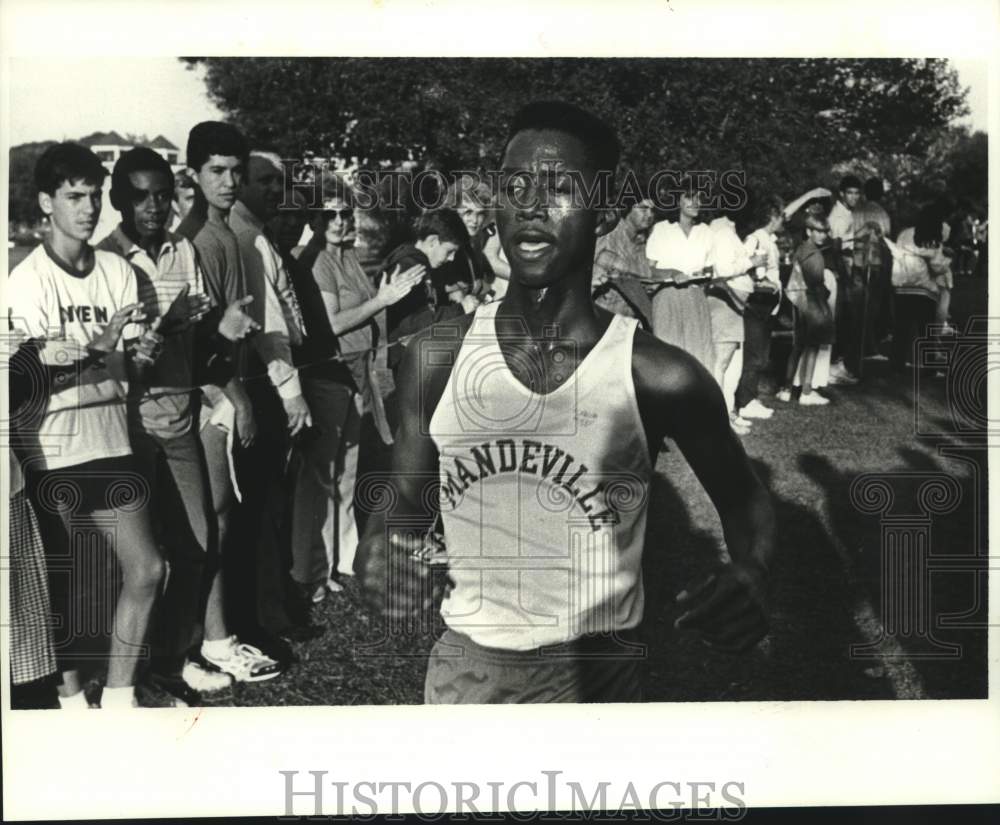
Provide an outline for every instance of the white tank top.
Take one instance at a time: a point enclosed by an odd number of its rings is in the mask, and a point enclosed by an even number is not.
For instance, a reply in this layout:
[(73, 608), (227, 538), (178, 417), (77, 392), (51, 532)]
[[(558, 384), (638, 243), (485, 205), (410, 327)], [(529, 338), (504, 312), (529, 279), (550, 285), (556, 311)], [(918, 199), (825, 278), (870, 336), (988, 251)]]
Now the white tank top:
[(510, 372), (498, 343), (494, 320), (500, 303), (479, 307), (461, 347), (445, 389), (431, 419), (430, 433), (440, 453), (440, 502), (450, 573), (455, 585), (441, 607), (446, 625), (489, 647), (521, 651), (569, 641), (582, 635), (636, 627), (644, 613), (641, 568), (648, 492), (652, 469), (632, 378), (632, 343), (637, 321), (616, 315), (603, 336), (574, 372), (550, 394), (533, 393)]

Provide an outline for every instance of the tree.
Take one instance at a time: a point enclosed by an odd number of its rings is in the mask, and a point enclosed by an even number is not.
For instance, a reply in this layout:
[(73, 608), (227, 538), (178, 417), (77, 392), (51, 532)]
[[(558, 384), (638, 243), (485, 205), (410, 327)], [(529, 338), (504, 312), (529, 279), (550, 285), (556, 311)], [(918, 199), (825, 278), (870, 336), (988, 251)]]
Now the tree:
[(190, 66), (202, 66), (210, 98), (259, 146), (272, 148), (288, 157), (299, 157), (308, 148), (322, 155), (356, 156), (366, 165), (429, 155), (447, 158), (454, 167), (492, 165), (501, 151), (505, 127), (514, 111), (528, 100), (558, 98), (578, 103), (611, 121), (623, 139), (623, 162), (643, 177), (658, 169), (744, 170), (754, 188), (789, 194), (826, 177), (832, 166), (865, 151), (914, 155), (925, 151), (944, 127), (965, 113), (965, 94), (948, 62), (936, 59), (581, 59), (253, 58), (185, 58)]
[(34, 181), (34, 168), (38, 159), (47, 148), (55, 144), (54, 140), (20, 145), (10, 148), (9, 185), (9, 220), (13, 223), (33, 224), (41, 219), (42, 214), (38, 206), (36, 189)]

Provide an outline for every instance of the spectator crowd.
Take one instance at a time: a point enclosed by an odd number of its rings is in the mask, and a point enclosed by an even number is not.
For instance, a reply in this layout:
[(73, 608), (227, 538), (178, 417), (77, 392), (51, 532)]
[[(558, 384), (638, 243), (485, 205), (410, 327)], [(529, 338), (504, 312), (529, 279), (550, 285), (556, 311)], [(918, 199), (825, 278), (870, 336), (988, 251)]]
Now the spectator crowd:
[[(350, 176), (327, 173), (310, 158), (294, 172), (269, 147), (255, 147), (231, 124), (204, 121), (190, 131), (183, 174), (146, 147), (122, 154), (110, 176), (110, 196), (121, 223), (92, 246), (106, 171), (89, 148), (66, 142), (47, 149), (34, 170), (40, 205), (52, 231), (9, 275), (11, 468), (10, 518), (12, 682), (64, 709), (185, 706), (234, 683), (278, 679), (295, 666), (294, 644), (323, 634), (312, 607), (340, 593), (352, 567), (365, 512), (358, 481), (387, 467), (399, 414), (394, 398), (404, 350), (414, 333), (503, 297), (511, 274), (491, 214), (495, 191), (474, 176), (439, 174), (434, 194), (404, 191), (394, 202), (364, 203)], [(955, 335), (948, 319), (955, 272), (972, 275), (985, 261), (986, 223), (969, 218), (953, 251), (943, 210), (928, 203), (912, 223), (899, 225), (882, 205), (883, 181), (846, 175), (834, 191), (819, 186), (793, 200), (751, 191), (746, 208), (729, 213), (684, 177), (668, 210), (655, 192), (635, 192), (618, 202), (618, 224), (598, 239), (592, 282), (596, 306), (635, 318), (653, 335), (692, 354), (719, 383), (738, 435), (766, 426), (778, 403), (828, 407), (830, 385), (864, 392), (865, 364), (879, 358), (904, 373), (919, 335)]]

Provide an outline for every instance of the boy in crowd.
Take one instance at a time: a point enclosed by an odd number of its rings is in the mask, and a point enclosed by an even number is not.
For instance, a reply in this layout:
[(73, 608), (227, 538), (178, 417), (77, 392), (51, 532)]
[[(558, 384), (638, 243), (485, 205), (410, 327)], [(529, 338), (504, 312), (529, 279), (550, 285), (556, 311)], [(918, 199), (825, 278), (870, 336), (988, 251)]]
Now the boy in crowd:
[[(432, 273), (455, 259), (457, 251), (468, 243), (469, 233), (462, 219), (453, 209), (444, 208), (427, 212), (418, 219), (415, 226), (415, 242), (402, 244), (392, 251), (382, 266), (382, 271), (389, 274), (390, 279), (417, 266), (423, 266), (426, 271), (423, 287), (418, 286), (387, 310), (387, 328), (389, 344), (394, 344), (440, 320), (460, 316), (464, 311), (459, 304), (438, 305), (438, 290)], [(402, 359), (402, 345), (389, 348), (388, 367), (396, 371)]]
[[(675, 626), (698, 631), (709, 645), (728, 650), (747, 649), (766, 634), (765, 591), (774, 536), (774, 515), (769, 499), (731, 428), (722, 395), (712, 376), (691, 356), (636, 329), (637, 321), (594, 308), (590, 290), (595, 240), (613, 227), (612, 211), (586, 202), (581, 187), (591, 190), (599, 173), (616, 169), (620, 149), (612, 129), (592, 115), (564, 102), (530, 104), (516, 115), (503, 153), (504, 198), (497, 211), (500, 239), (511, 266), (511, 285), (503, 300), (418, 335), (407, 348), (399, 389), (403, 411), (393, 457), (393, 512), (371, 518), (355, 562), (371, 606), (402, 620), (432, 607), (431, 568), (421, 557), (425, 534), (440, 516), (443, 522), (450, 589), (440, 609), (448, 628), (431, 653), (424, 687), (427, 703), (638, 701), (643, 697), (639, 670), (642, 648), (630, 643), (643, 617), (642, 561), (649, 487), (658, 448), (666, 435), (674, 440), (717, 507), (732, 561), (677, 597), (683, 611)], [(434, 500), (427, 493), (429, 480), (440, 482)]]
[(132, 269), (121, 257), (92, 247), (88, 244), (100, 217), (104, 169), (96, 155), (79, 144), (61, 143), (46, 149), (34, 168), (40, 208), (49, 220), (52, 235), (17, 266), (9, 276), (7, 287), (11, 328), (41, 342), (41, 362), (54, 367), (73, 366), (72, 371), (45, 375), (45, 403), (36, 429), (22, 454), (30, 498), (37, 514), (45, 549), (56, 632), (56, 656), (62, 682), (57, 687), (61, 708), (87, 709), (80, 669), (85, 660), (86, 636), (76, 617), (83, 614), (76, 589), (86, 569), (104, 562), (89, 557), (100, 547), (111, 547), (122, 572), (100, 708), (135, 707), (135, 673), (164, 569), (143, 500), (145, 493), (129, 444), (124, 395), (127, 371), (153, 362), (159, 338), (154, 325), (144, 332), (136, 324), (144, 319)]
[[(204, 450), (197, 435), (196, 374), (221, 386), (234, 376), (229, 343), (243, 339), (258, 327), (241, 309), (249, 302), (244, 298), (209, 313), (211, 301), (204, 293), (202, 274), (193, 245), (187, 239), (167, 230), (175, 180), (170, 166), (158, 153), (140, 146), (120, 157), (112, 173), (111, 201), (123, 220), (97, 247), (119, 255), (132, 265), (139, 283), (139, 296), (148, 318), (164, 317), (172, 303), (187, 304), (190, 319), (206, 314), (198, 324), (172, 325), (165, 333), (164, 347), (155, 367), (147, 371), (143, 381), (129, 383), (128, 410), (130, 438), (137, 465), (150, 490), (152, 521), (169, 555), (171, 574), (154, 622), (158, 628), (150, 679), (155, 686), (191, 705), (200, 700), (195, 690), (217, 691), (229, 685), (233, 676), (243, 676), (243, 666), (230, 667), (236, 674), (210, 669), (185, 657), (193, 643), (208, 562), (217, 561)], [(206, 640), (229, 638), (220, 601), (211, 600), (205, 618)]]
[(175, 232), (180, 224), (190, 212), (195, 202), (195, 185), (193, 179), (186, 170), (182, 170), (175, 177), (175, 183), (170, 230)]
[[(243, 348), (236, 349), (237, 374), (221, 389), (207, 382), (202, 387), (199, 433), (205, 455), (220, 561), (209, 586), (204, 639), (196, 661), (207, 669), (229, 674), (236, 681), (260, 681), (280, 675), (284, 666), (245, 640), (259, 633), (253, 602), (253, 564), (248, 561), (240, 543), (233, 540), (232, 525), (237, 495), (234, 450), (246, 450), (256, 442), (257, 428), (253, 407), (241, 380), (245, 368)], [(243, 181), (249, 148), (240, 132), (230, 124), (208, 121), (197, 124), (189, 134), (186, 152), (188, 171), (195, 185), (195, 203), (177, 232), (192, 242), (198, 255), (206, 292), (217, 306), (229, 306), (234, 302), (251, 300), (246, 291), (238, 240), (228, 224), (229, 215)]]

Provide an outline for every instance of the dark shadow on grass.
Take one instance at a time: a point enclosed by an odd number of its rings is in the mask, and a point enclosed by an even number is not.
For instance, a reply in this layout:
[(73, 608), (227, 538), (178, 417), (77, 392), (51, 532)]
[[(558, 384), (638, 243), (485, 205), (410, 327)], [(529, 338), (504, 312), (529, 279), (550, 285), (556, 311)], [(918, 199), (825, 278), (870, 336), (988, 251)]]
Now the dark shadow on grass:
[[(665, 476), (656, 474), (651, 495), (644, 572), (647, 596), (645, 639), (649, 647), (648, 698), (652, 701), (810, 700), (892, 698), (883, 681), (869, 678), (847, 656), (851, 644), (862, 641), (851, 619), (849, 592), (840, 563), (820, 521), (803, 505), (780, 498), (774, 498), (778, 527), (778, 552), (772, 570), (772, 628), (768, 640), (744, 654), (728, 655), (710, 650), (695, 637), (673, 630), (675, 594), (689, 583), (701, 581), (713, 568), (717, 552), (715, 539), (692, 522), (683, 498)], [(754, 462), (755, 472), (770, 487), (770, 468), (762, 462)]]
[[(921, 450), (901, 448), (902, 466), (886, 468), (882, 478), (892, 493), (892, 503), (884, 515), (862, 511), (851, 500), (851, 486), (857, 474), (838, 470), (827, 458), (813, 454), (802, 455), (799, 460), (801, 470), (824, 490), (833, 533), (845, 554), (845, 561), (859, 596), (867, 598), (884, 624), (905, 613), (911, 622), (911, 632), (899, 632), (892, 635), (919, 674), (928, 698), (980, 698), (986, 695), (985, 631), (969, 627), (941, 628), (941, 619), (948, 614), (966, 612), (984, 597), (985, 579), (965, 569), (930, 572), (930, 566), (921, 566), (914, 555), (897, 557), (905, 560), (898, 568), (883, 567), (883, 545), (896, 539), (882, 536), (885, 516), (906, 521), (893, 521), (893, 529), (920, 530), (923, 512), (917, 504), (919, 488), (930, 478), (943, 473), (955, 479), (961, 492), (955, 512), (931, 517), (930, 553), (935, 556), (968, 555), (974, 525), (973, 492), (968, 474), (955, 475), (953, 470)], [(904, 608), (900, 596), (884, 603), (886, 590), (899, 593), (908, 581), (925, 581), (930, 595), (929, 611), (914, 612)], [(943, 658), (946, 644), (961, 644), (961, 657)], [(893, 582), (883, 582), (884, 575), (893, 575)]]

